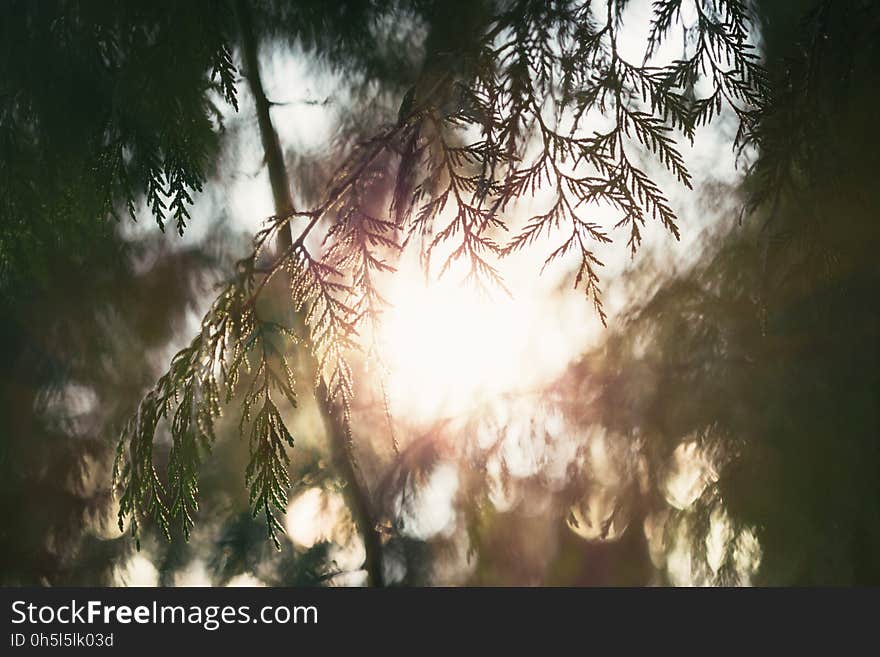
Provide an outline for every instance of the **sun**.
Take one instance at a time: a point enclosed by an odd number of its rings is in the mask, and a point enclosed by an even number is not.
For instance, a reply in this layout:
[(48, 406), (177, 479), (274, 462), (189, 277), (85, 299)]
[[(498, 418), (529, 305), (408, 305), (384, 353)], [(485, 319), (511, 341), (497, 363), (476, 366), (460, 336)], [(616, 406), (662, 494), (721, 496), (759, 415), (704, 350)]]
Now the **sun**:
[(387, 390), (393, 411), (412, 421), (424, 421), (465, 415), (498, 396), (532, 386), (562, 366), (570, 357), (571, 344), (544, 305), (545, 297), (527, 293), (510, 296), (502, 290), (478, 291), (453, 272), (439, 279), (427, 278), (416, 262), (404, 261), (385, 296), (389, 302), (379, 330), (379, 344), (388, 373)]

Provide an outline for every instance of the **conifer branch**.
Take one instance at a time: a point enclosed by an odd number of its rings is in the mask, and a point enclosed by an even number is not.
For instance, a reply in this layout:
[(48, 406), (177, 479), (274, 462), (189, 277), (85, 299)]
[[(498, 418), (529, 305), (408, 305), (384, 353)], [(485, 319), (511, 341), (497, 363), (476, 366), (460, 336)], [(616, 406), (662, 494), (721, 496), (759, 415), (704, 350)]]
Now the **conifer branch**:
[[(708, 124), (727, 106), (741, 120), (740, 141), (748, 141), (755, 112), (766, 96), (764, 73), (748, 39), (751, 18), (739, 0), (695, 0), (694, 52), (662, 67), (648, 63), (673, 26), (681, 21), (682, 0), (657, 0), (644, 61), (640, 66), (623, 59), (616, 44), (624, 3), (608, 0), (599, 13), (591, 2), (550, 3), (520, 0), (488, 21), (475, 51), (464, 56), (461, 70), (449, 71), (406, 102), (396, 123), (356, 146), (331, 177), (322, 200), (315, 208), (273, 216), (255, 238), (251, 255), (239, 262), (237, 273), (205, 316), (200, 334), (174, 360), (122, 431), (115, 474), (120, 488), (120, 527), (128, 516), (134, 536), (145, 518), (152, 518), (167, 535), (177, 525), (188, 538), (198, 503), (198, 469), (214, 441), (212, 426), (221, 411), (221, 399), (242, 398), (241, 433), (250, 432), (251, 458), (246, 475), (254, 513), (263, 513), (276, 546), (282, 526), (277, 518), (288, 489), (286, 447), (294, 444), (270, 391), (281, 392), (291, 406), (297, 404), (285, 349), (277, 349), (272, 334), (287, 336), (297, 349), (308, 349), (329, 399), (341, 405), (347, 427), (354, 387), (347, 354), (360, 347), (364, 327), (374, 335), (385, 304), (377, 280), (394, 272), (394, 257), (414, 238), (420, 238), (423, 260), (430, 269), (431, 254), (442, 246), (448, 250), (438, 274), (445, 275), (459, 262), (467, 266), (467, 279), (476, 285), (504, 286), (496, 261), (560, 233), (563, 239), (546, 255), (542, 269), (576, 253), (574, 286), (583, 288), (604, 325), (607, 318), (602, 305), (596, 246), (612, 243), (611, 232), (588, 217), (595, 204), (607, 204), (620, 214), (613, 228), (626, 229), (629, 251), (635, 256), (646, 220), (655, 220), (678, 239), (677, 217), (668, 199), (636, 157), (648, 156), (687, 189), (693, 183), (678, 145), (678, 137), (693, 141), (698, 127)], [(201, 178), (179, 174), (171, 156), (151, 169), (146, 198), (158, 217), (172, 216), (183, 231), (191, 189), (197, 189)], [(292, 307), (304, 313), (304, 335), (258, 317), (257, 302), (276, 273), (283, 269), (289, 278)], [(499, 240), (518, 201), (549, 189), (551, 206), (527, 219), (505, 243)], [(170, 421), (171, 446), (167, 489), (153, 463), (159, 422)], [(291, 230), (298, 219), (306, 223), (266, 266), (254, 264), (271, 238)], [(229, 57), (221, 48), (215, 59), (221, 88), (229, 93)], [(710, 79), (714, 90), (705, 98), (695, 98), (695, 83), (700, 78)], [(612, 125), (604, 130), (590, 129), (591, 120), (601, 115)]]

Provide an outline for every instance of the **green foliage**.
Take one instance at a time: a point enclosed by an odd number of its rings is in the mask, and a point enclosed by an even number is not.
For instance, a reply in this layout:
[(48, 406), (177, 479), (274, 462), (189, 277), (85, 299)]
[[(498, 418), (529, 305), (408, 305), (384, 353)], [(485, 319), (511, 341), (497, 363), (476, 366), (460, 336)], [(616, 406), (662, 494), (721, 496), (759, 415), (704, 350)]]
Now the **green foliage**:
[(277, 408), (271, 400), (267, 390), (263, 406), (253, 420), (250, 438), (251, 459), (245, 473), (246, 481), (251, 490), (250, 499), (255, 511), (263, 510), (271, 539), (278, 550), (281, 546), (277, 536), (279, 532), (283, 533), (284, 529), (274, 514), (273, 507), (283, 514), (286, 510), (288, 489), (290, 485), (288, 473), (289, 458), (284, 446), (294, 447), (294, 441), (287, 429)]
[[(598, 12), (593, 3), (519, 1), (493, 13), (485, 3), (462, 3), (463, 28), (447, 21), (448, 12), (423, 8), (429, 28), (423, 69), (394, 123), (356, 146), (331, 175), (320, 202), (310, 209), (272, 218), (255, 240), (253, 254), (239, 265), (240, 272), (204, 319), (201, 334), (174, 361), (123, 433), (120, 444), (121, 524), (128, 515), (136, 535), (140, 517), (151, 516), (165, 530), (173, 518), (188, 535), (197, 501), (198, 451), (212, 442), (207, 427), (220, 413), (213, 390), (222, 385), (228, 402), (238, 390), (238, 366), (254, 357), (256, 372), (243, 399), (242, 433), (253, 409), (261, 405), (251, 427), (252, 456), (246, 474), (255, 511), (264, 511), (273, 541), (281, 527), (273, 513), (287, 492), (285, 444), (291, 443), (280, 414), (269, 398), (270, 384), (285, 390), (267, 357), (264, 323), (256, 314), (257, 299), (277, 272), (284, 272), (290, 284), (293, 310), (304, 312), (304, 325), (292, 333), (311, 350), (330, 399), (341, 405), (347, 421), (354, 387), (346, 353), (360, 346), (356, 336), (378, 318), (383, 302), (375, 287), (375, 276), (394, 271), (390, 261), (409, 240), (420, 240), (427, 268), (435, 251), (446, 250), (439, 274), (443, 275), (459, 261), (467, 266), (469, 282), (483, 286), (504, 286), (494, 260), (533, 245), (539, 236), (563, 227), (570, 235), (546, 257), (545, 266), (573, 251), (580, 260), (574, 286), (583, 286), (603, 323), (606, 319), (599, 290), (598, 259), (591, 244), (611, 242), (610, 233), (583, 215), (595, 203), (607, 203), (621, 214), (615, 227), (628, 229), (628, 246), (635, 254), (646, 219), (655, 219), (678, 238), (675, 214), (659, 187), (635, 159), (647, 154), (687, 187), (691, 180), (675, 139), (676, 131), (689, 140), (726, 105), (732, 108), (749, 134), (753, 114), (764, 97), (763, 74), (748, 39), (749, 17), (741, 1), (698, 1), (698, 21), (690, 27), (695, 45), (692, 55), (663, 67), (628, 62), (616, 47), (625, 3), (608, 0)], [(556, 193), (550, 209), (531, 218), (506, 244), (497, 236), (509, 228), (506, 213), (519, 201), (549, 187)], [(171, 507), (151, 456), (158, 421), (172, 417)], [(679, 19), (678, 2), (657, 2), (646, 61)], [(269, 238), (291, 229), (297, 236), (258, 272), (254, 262)], [(703, 100), (693, 97), (694, 83), (705, 74), (715, 90)], [(323, 229), (323, 252), (315, 255), (305, 239)], [(590, 127), (600, 115), (612, 123), (604, 132)], [(172, 202), (170, 210), (181, 222), (181, 203)], [(452, 217), (444, 226), (439, 221), (450, 208)]]
[[(213, 167), (219, 114), (214, 102), (217, 95), (236, 105), (235, 68), (232, 63), (225, 18), (230, 12), (223, 2), (84, 2), (67, 1), (36, 3), (11, 0), (3, 3), (0, 25), (0, 189), (0, 282), (7, 291), (28, 278), (45, 276), (45, 255), (59, 242), (86, 254), (90, 248), (85, 236), (94, 234), (90, 225), (117, 216), (123, 207), (133, 219), (142, 194), (161, 229), (170, 219), (180, 233), (189, 219), (189, 207)], [(102, 228), (106, 234), (114, 229), (109, 223)]]
[[(269, 501), (288, 488), (286, 472), (279, 478), (277, 439), (281, 430), (285, 442), (292, 442), (270, 397), (271, 389), (277, 389), (295, 406), (293, 375), (285, 354), (272, 343), (277, 336), (291, 336), (292, 332), (274, 322), (261, 320), (254, 309), (255, 275), (253, 256), (236, 263), (238, 274), (214, 303), (202, 323), (202, 330), (190, 344), (174, 356), (169, 370), (141, 402), (137, 413), (126, 425), (118, 448), (114, 479), (125, 490), (120, 498), (119, 525), (130, 514), (132, 534), (137, 537), (141, 518), (151, 517), (168, 537), (172, 523), (179, 526), (185, 538), (189, 537), (198, 503), (198, 472), (203, 458), (215, 441), (214, 422), (221, 412), (221, 399), (230, 402), (243, 386), (241, 430), (251, 421), (252, 408), (263, 403), (252, 423), (251, 442), (254, 452), (246, 475), (255, 509), (263, 509), (270, 519)], [(170, 421), (172, 445), (168, 469), (169, 491), (162, 482), (153, 462), (154, 442), (159, 421)], [(256, 238), (261, 245), (273, 231), (262, 231)], [(249, 370), (248, 385), (242, 386), (242, 370)], [(275, 523), (270, 526), (274, 538)]]

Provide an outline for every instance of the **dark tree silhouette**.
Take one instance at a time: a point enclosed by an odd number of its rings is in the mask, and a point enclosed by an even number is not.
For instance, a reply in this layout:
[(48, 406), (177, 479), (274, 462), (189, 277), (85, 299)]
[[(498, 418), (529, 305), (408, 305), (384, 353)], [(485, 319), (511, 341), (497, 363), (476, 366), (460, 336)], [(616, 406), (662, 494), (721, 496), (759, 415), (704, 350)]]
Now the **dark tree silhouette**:
[[(122, 363), (142, 345), (152, 349), (170, 339), (189, 303), (194, 272), (205, 265), (193, 253), (170, 257), (148, 275), (138, 274), (128, 260), (144, 252), (144, 245), (124, 245), (108, 217), (132, 209), (144, 189), (162, 227), (169, 220), (182, 230), (187, 220), (189, 198), (210, 171), (216, 125), (208, 92), (212, 88), (234, 100), (231, 64), (216, 23), (203, 19), (204, 7), (154, 4), (3, 2), (0, 30), (0, 322), (2, 326), (2, 501), (5, 519), (2, 530), (3, 582), (24, 584), (105, 581), (118, 557), (129, 549), (121, 541), (101, 542), (84, 529), (101, 516), (111, 499), (107, 488), (94, 479), (109, 471), (106, 427), (119, 422), (150, 373), (133, 365), (143, 377), (129, 373), (121, 386), (114, 363)], [(86, 402), (82, 417), (67, 417), (63, 401), (68, 396), (96, 397), (92, 411)], [(165, 307), (150, 301), (149, 284), (168, 288)], [(132, 342), (123, 348), (116, 337), (124, 335)], [(141, 292), (125, 291), (139, 279)]]

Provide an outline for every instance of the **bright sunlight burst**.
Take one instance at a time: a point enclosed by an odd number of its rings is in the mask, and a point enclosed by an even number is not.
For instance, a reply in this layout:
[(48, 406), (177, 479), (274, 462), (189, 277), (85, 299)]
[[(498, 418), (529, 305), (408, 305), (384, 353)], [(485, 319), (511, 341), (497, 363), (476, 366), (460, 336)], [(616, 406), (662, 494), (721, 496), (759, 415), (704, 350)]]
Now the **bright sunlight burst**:
[[(387, 390), (394, 414), (417, 422), (463, 416), (500, 395), (527, 390), (561, 371), (570, 359), (575, 344), (583, 341), (586, 330), (583, 322), (570, 323), (562, 320), (568, 310), (557, 300), (551, 304), (544, 288), (551, 283), (546, 279), (530, 289), (518, 289), (515, 297), (508, 296), (501, 289), (482, 293), (463, 281), (460, 272), (453, 271), (440, 278), (426, 276), (413, 256), (403, 262), (387, 293), (389, 306), (380, 329), (379, 342), (388, 372)], [(573, 295), (575, 303), (584, 303), (578, 295)]]

